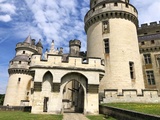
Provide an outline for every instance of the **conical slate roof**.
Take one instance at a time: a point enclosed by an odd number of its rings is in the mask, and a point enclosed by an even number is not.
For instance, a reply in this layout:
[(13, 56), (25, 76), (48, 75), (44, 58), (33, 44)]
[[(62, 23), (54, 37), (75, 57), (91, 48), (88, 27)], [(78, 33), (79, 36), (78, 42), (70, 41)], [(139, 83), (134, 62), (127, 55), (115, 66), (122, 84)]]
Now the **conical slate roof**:
[(41, 38), (38, 43), (35, 45), (38, 47), (42, 47), (43, 49), (43, 46), (41, 42)]
[(32, 40), (30, 35), (25, 39), (24, 43), (27, 43), (32, 44)]

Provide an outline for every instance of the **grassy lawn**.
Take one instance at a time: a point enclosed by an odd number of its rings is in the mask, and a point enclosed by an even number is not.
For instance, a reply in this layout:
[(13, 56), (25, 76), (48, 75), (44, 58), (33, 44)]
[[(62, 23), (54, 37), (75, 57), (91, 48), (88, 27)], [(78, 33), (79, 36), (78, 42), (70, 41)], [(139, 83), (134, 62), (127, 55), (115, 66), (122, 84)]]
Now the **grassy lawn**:
[(62, 120), (63, 116), (61, 115), (41, 115), (33, 114), (26, 112), (19, 112), (15, 111), (17, 112), (5, 111), (0, 111), (0, 120)]
[(104, 119), (104, 115), (87, 115), (86, 117), (90, 119), (91, 120), (117, 120), (115, 119), (110, 117), (106, 119), (105, 117)]
[(102, 105), (107, 105), (108, 106), (120, 108), (130, 110), (144, 113), (156, 115), (160, 115), (160, 104), (150, 104), (136, 103), (110, 103), (108, 104), (104, 104)]

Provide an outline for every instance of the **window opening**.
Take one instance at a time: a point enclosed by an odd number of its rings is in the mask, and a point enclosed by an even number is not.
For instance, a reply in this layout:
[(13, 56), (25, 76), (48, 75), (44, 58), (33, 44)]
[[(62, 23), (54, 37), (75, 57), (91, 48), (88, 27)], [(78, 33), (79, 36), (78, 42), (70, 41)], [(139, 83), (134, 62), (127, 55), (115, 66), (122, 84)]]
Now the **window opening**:
[(152, 62), (151, 63), (151, 58), (150, 54), (144, 54), (144, 58), (145, 64), (151, 64)]
[(154, 72), (152, 71), (146, 71), (148, 83), (150, 85), (155, 85), (155, 83)]

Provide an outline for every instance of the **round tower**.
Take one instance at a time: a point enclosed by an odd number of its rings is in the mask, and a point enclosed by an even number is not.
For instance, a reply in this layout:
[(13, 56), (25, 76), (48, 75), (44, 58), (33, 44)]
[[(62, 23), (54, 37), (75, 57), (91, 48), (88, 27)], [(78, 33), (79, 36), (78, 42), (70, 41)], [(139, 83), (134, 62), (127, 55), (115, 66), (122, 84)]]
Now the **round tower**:
[(38, 52), (35, 45), (33, 40), (32, 40), (30, 36), (28, 36), (25, 41), (16, 45), (16, 56), (10, 61), (9, 70), (8, 68), (9, 76), (8, 84), (7, 88), (4, 103), (5, 107), (6, 105), (13, 106), (24, 106), (28, 105), (30, 99), (30, 95), (32, 80), (33, 79), (30, 70), (29, 72), (30, 62), (31, 55), (36, 53)]
[(105, 60), (105, 75), (101, 81), (100, 84), (100, 92), (104, 91), (104, 89), (117, 89), (120, 91), (123, 89), (137, 89), (139, 90), (144, 88), (144, 86), (141, 63), (138, 44), (137, 35), (137, 30), (136, 28), (138, 25), (137, 11), (135, 7), (129, 3), (129, 0), (90, 0), (90, 9), (86, 15), (85, 18), (85, 30), (87, 34), (87, 56), (90, 57), (99, 57)]
[(79, 56), (81, 45), (81, 44), (80, 40), (70, 40), (69, 42), (70, 52), (70, 56)]

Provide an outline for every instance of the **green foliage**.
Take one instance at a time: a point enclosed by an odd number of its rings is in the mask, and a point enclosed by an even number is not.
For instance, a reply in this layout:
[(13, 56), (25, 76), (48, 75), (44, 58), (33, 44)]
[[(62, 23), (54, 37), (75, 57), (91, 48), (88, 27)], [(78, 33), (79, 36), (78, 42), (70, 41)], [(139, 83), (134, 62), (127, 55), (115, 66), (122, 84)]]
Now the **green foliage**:
[(145, 113), (147, 114), (160, 115), (160, 104), (150, 104), (136, 103), (110, 103), (106, 104), (102, 104), (105, 105), (113, 107), (122, 108), (123, 109), (135, 111)]
[(0, 111), (0, 120), (62, 120), (63, 116), (61, 115), (48, 115), (36, 114), (32, 114), (27, 112), (23, 112), (17, 111), (19, 112), (15, 111), (17, 112), (13, 111), (15, 112), (9, 111)]
[(5, 95), (4, 94), (0, 94), (0, 105), (3, 105)]
[(104, 115), (87, 115), (86, 117), (90, 119), (91, 120), (116, 120), (116, 119), (109, 117), (110, 118), (105, 118)]

